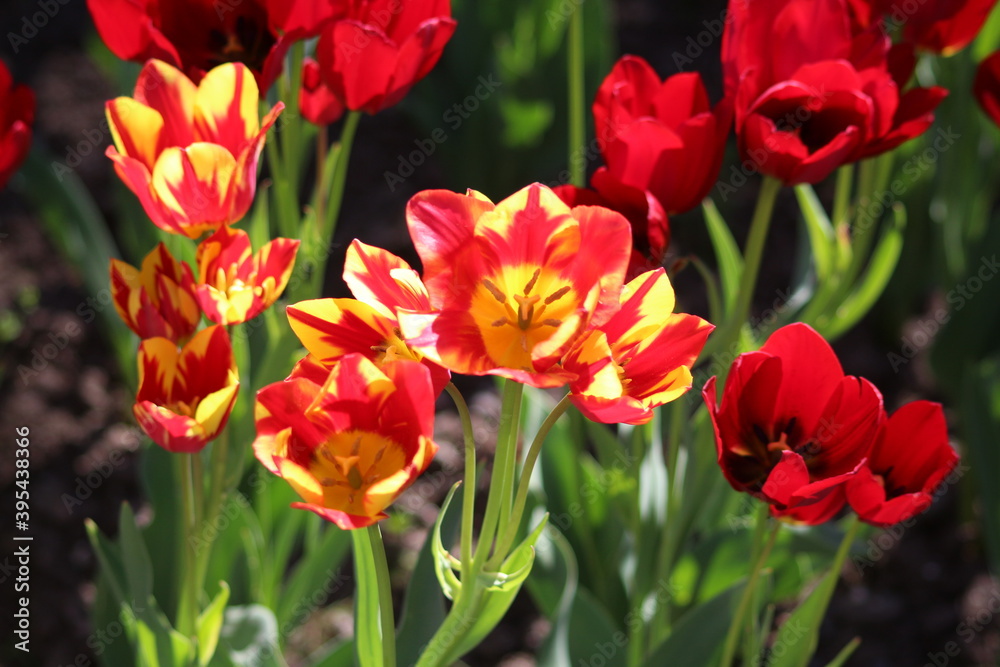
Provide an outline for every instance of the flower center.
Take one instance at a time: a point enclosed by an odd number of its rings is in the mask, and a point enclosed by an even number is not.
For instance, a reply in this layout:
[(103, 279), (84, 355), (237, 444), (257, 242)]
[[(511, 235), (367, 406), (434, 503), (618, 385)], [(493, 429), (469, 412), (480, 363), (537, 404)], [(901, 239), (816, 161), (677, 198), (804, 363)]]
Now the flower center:
[[(369, 512), (365, 507), (365, 497), (370, 487), (405, 467), (405, 454), (395, 442), (377, 433), (354, 430), (335, 435), (316, 449), (308, 469), (324, 489), (324, 504), (355, 514), (363, 515)], [(381, 511), (381, 506), (374, 511)]]

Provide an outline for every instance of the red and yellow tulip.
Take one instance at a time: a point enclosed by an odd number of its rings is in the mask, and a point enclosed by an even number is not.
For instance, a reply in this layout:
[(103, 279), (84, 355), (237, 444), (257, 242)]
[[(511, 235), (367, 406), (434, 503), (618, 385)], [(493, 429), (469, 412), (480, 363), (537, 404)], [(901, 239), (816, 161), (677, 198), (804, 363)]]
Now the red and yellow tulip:
[(629, 224), (622, 215), (598, 206), (580, 206), (570, 209), (546, 186), (534, 183), (495, 205), (481, 194), (471, 191), (465, 195), (439, 190), (420, 192), (408, 203), (407, 216), (410, 232), (424, 267), (424, 279), (433, 313), (398, 312), (402, 332), (410, 347), (454, 372), (477, 375), (494, 374), (538, 387), (559, 387), (575, 377), (559, 363), (586, 330), (603, 325), (619, 308), (619, 296), (631, 252)]
[(410, 348), (402, 338), (396, 313), (398, 308), (416, 312), (429, 312), (431, 308), (426, 290), (417, 273), (403, 260), (385, 250), (367, 245), (355, 240), (347, 250), (344, 278), (357, 298), (327, 298), (304, 301), (288, 307), (287, 314), (292, 328), (304, 346), (320, 363), (329, 366), (347, 354), (360, 353), (380, 367), (386, 362), (402, 359), (423, 361), (430, 370), (436, 396), (450, 380), (449, 372)]
[(427, 468), (438, 448), (433, 441), (434, 403), (429, 370), (420, 363), (401, 360), (376, 367), (372, 361), (355, 353), (335, 361), (322, 386), (314, 381), (318, 367), (310, 360), (287, 380), (267, 386), (258, 393), (255, 414), (258, 435), (253, 445), (256, 457), (270, 471), (283, 477), (303, 499), (291, 506), (309, 510), (345, 529), (364, 528), (386, 517), (384, 510)]
[(163, 338), (153, 338), (142, 341), (139, 351), (139, 387), (133, 411), (138, 423), (154, 442), (170, 452), (192, 453), (199, 451), (209, 442), (216, 438), (224, 427), (237, 397), (239, 380), (229, 338), (224, 326), (213, 326), (200, 331), (180, 350), (173, 341)]
[(140, 270), (120, 260), (112, 259), (110, 263), (111, 289), (114, 305), (121, 319), (142, 339), (163, 337), (182, 345), (193, 334), (201, 319), (201, 310), (196, 299), (194, 281), (190, 268), (173, 257), (164, 244), (160, 243), (144, 258)]
[(300, 241), (279, 237), (267, 243), (254, 255), (248, 233), (225, 226), (199, 244), (196, 256), (199, 273), (199, 283), (196, 288), (197, 298), (208, 319), (218, 324), (230, 325), (246, 322), (270, 307), (283, 292), (289, 281)]
[(621, 297), (621, 309), (603, 326), (589, 333), (567, 357), (564, 365), (579, 376), (571, 385), (571, 401), (587, 417), (597, 422), (643, 424), (653, 417), (652, 409), (676, 399), (691, 388), (692, 380), (691, 369), (714, 326), (696, 316), (674, 312), (674, 291), (663, 268), (640, 275), (626, 285)]
[(240, 63), (224, 64), (209, 71), (197, 86), (180, 71), (164, 62), (153, 60), (147, 63), (139, 75), (133, 98), (121, 97), (107, 102), (106, 111), (115, 145), (107, 150), (119, 176), (136, 195), (154, 224), (169, 232), (196, 238), (206, 231), (240, 220), (248, 210), (255, 194), (257, 162), (268, 130), (284, 106), (279, 102), (260, 123), (258, 116), (258, 88), (249, 70)]

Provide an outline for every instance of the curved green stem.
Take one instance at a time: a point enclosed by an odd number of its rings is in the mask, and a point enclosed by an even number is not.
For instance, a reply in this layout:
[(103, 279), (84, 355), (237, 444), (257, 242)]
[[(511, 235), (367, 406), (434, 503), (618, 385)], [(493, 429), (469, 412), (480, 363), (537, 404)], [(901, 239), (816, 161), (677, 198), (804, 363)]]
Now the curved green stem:
[(571, 184), (578, 187), (584, 187), (586, 183), (586, 167), (584, 147), (586, 140), (586, 111), (585, 88), (583, 4), (577, 5), (570, 17), (567, 52), (568, 56), (569, 146), (568, 165), (570, 172)]
[(760, 573), (775, 543), (781, 527), (780, 522), (775, 521), (766, 543), (762, 547), (760, 538), (764, 531), (765, 522), (769, 521), (767, 510), (768, 506), (764, 504), (763, 511), (758, 515), (754, 549), (756, 557), (752, 559), (752, 568), (748, 576), (748, 580), (740, 599), (725, 640), (720, 667), (730, 667), (733, 661), (739, 636), (744, 624), (744, 618), (747, 614)]
[(475, 498), (476, 472), (476, 460), (475, 443), (470, 413), (465, 399), (453, 383), (449, 383), (445, 388), (453, 400), (461, 418), (463, 432), (465, 461), (461, 539), (461, 552), (462, 574), (463, 581), (469, 579), (472, 560), (472, 545)]
[[(371, 605), (369, 597), (359, 593), (355, 623), (357, 633), (356, 650), (360, 665), (375, 665), (373, 656), (364, 654), (362, 646), (370, 646), (373, 650), (376, 641), (381, 648), (381, 660), (378, 667), (396, 667), (395, 628), (390, 575), (381, 532), (377, 523), (366, 528), (351, 530), (356, 573), (359, 587), (366, 585), (374, 579), (377, 589), (376, 606)], [(369, 633), (377, 633), (378, 637), (372, 637)]]
[(567, 393), (556, 405), (540, 426), (529, 448), (522, 468), (511, 519), (497, 544), (493, 557), (487, 564), (487, 569), (491, 570), (499, 565), (505, 558), (516, 537), (526, 504), (529, 490), (531, 476), (543, 444), (552, 427), (572, 404)]

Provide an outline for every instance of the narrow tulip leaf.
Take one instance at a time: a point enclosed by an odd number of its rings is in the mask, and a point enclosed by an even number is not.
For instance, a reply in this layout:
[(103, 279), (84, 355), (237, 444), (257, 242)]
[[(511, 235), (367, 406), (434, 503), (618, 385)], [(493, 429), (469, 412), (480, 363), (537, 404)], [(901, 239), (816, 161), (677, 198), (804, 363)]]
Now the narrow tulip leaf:
[[(444, 621), (447, 614), (446, 604), (436, 574), (435, 537), (428, 533), (410, 577), (399, 618), (396, 642), (398, 662), (402, 665), (415, 664), (421, 652)], [(438, 543), (452, 543), (459, 528), (461, 515), (456, 511), (441, 519)]]
[(456, 560), (443, 545), (442, 526), (447, 510), (455, 493), (461, 482), (456, 482), (450, 490), (440, 510), (432, 531), (432, 549), (434, 556), (434, 569), (443, 594), (450, 600), (454, 600), (460, 591), (462, 584), (455, 574)]
[(715, 253), (719, 271), (724, 311), (727, 315), (732, 311), (740, 285), (744, 265), (742, 256), (728, 226), (711, 199), (706, 198), (703, 203), (703, 211), (707, 228)]
[(187, 667), (193, 663), (195, 648), (191, 641), (175, 630), (154, 621), (150, 622), (141, 617), (132, 617), (137, 647), (137, 664), (141, 667)]
[(118, 605), (129, 604), (131, 598), (127, 580), (121, 576), (125, 569), (119, 548), (102, 535), (92, 519), (88, 518), (85, 521), (85, 527), (89, 540), (101, 566), (101, 573), (107, 582), (110, 590)]
[(198, 659), (200, 667), (207, 667), (215, 652), (223, 625), (225, 609), (229, 599), (230, 590), (225, 581), (219, 581), (219, 591), (206, 609), (199, 615), (196, 626)]
[(893, 208), (894, 215), (892, 223), (883, 234), (872, 254), (868, 267), (851, 294), (836, 311), (835, 315), (826, 322), (821, 323), (819, 328), (821, 333), (830, 340), (837, 338), (856, 324), (872, 307), (885, 289), (897, 265), (903, 246), (903, 234), (906, 224), (906, 213), (902, 205), (897, 203)]
[[(306, 551), (294, 567), (286, 585), (280, 587), (277, 610), (277, 617), (280, 628), (294, 627), (304, 620), (301, 616), (302, 607), (318, 595), (326, 596), (338, 589), (346, 579), (342, 572), (343, 563), (351, 542), (350, 534), (332, 524), (327, 524), (317, 546)], [(307, 514), (304, 512), (294, 511), (287, 514)]]
[(375, 563), (376, 553), (367, 529), (350, 530), (354, 552), (354, 579), (357, 584), (354, 594), (354, 640), (358, 664), (362, 667), (395, 667), (395, 665), (387, 665), (388, 659), (382, 633), (395, 632), (395, 628), (383, 628), (379, 596), (379, 573)]
[(848, 520), (850, 526), (839, 547), (832, 566), (808, 596), (792, 613), (781, 626), (775, 639), (774, 645), (784, 647), (782, 652), (772, 652), (767, 663), (769, 667), (807, 667), (819, 641), (819, 629), (838, 580), (848, 551), (856, 534), (858, 524), (855, 516)]
[[(648, 667), (655, 667), (662, 665), (718, 665), (723, 644), (737, 606), (746, 586), (746, 581), (741, 581), (718, 595), (684, 614), (673, 627), (669, 636), (653, 651), (645, 662)], [(758, 613), (757, 609), (750, 613)]]
[(119, 528), (122, 557), (131, 598), (138, 606), (144, 606), (148, 604), (152, 594), (153, 571), (150, 557), (135, 520), (134, 515), (128, 503), (123, 503), (120, 510), (119, 519)]
[(834, 230), (825, 210), (811, 186), (807, 184), (796, 185), (794, 189), (802, 213), (815, 265), (817, 282), (822, 285), (829, 279), (833, 268), (836, 249), (836, 238)]
[(826, 667), (842, 667), (861, 643), (861, 638), (856, 637), (850, 641)]
[(453, 650), (451, 656), (456, 658), (475, 648), (496, 626), (506, 613), (531, 570), (535, 555), (534, 546), (547, 522), (547, 514), (535, 529), (507, 558), (496, 573), (483, 573), (492, 582), (486, 590), (472, 626)]

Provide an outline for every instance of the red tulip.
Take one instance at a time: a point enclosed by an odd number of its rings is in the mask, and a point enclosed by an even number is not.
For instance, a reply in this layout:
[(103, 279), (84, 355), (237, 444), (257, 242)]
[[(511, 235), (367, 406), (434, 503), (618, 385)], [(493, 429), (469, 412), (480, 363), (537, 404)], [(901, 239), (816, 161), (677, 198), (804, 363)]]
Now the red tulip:
[(35, 97), (33, 91), (24, 85), (14, 85), (12, 77), (5, 64), (0, 60), (0, 188), (4, 187), (10, 178), (27, 156), (30, 148), (35, 110)]
[[(920, 0), (920, 2), (904, 3), (893, 3), (888, 15), (890, 22), (904, 25), (904, 40), (922, 49), (946, 55), (951, 55), (967, 46), (979, 32), (996, 3), (996, 0)], [(907, 13), (911, 3), (915, 6), (915, 11)]]
[(87, 4), (101, 38), (112, 52), (122, 59), (141, 62), (155, 57), (183, 70), (196, 84), (208, 70), (226, 62), (242, 62), (252, 71), (262, 92), (266, 92), (281, 72), (283, 58), (292, 42), (318, 33), (324, 22), (341, 13), (341, 0), (307, 1), (247, 0), (88, 0)]
[(892, 149), (926, 130), (933, 120), (933, 111), (947, 92), (938, 87), (900, 92), (910, 74), (895, 56), (890, 57), (890, 43), (877, 24), (855, 35), (845, 0), (730, 0), (730, 20), (723, 38), (723, 67), (727, 95), (735, 95), (736, 128), (741, 155), (760, 171), (781, 179), (785, 184), (816, 183), (842, 165)]
[(570, 207), (582, 206), (601, 206), (618, 212), (628, 220), (632, 229), (633, 251), (626, 274), (626, 280), (630, 280), (645, 272), (661, 265), (670, 241), (670, 229), (668, 220), (658, 200), (648, 191), (642, 191), (617, 181), (604, 166), (595, 172), (591, 179), (591, 189), (581, 188), (570, 185), (557, 186), (552, 190)]
[(978, 66), (973, 85), (973, 93), (983, 110), (995, 124), (1000, 125), (1000, 49), (983, 60)]
[(348, 109), (375, 113), (399, 102), (416, 82), (423, 78), (437, 62), (456, 25), (450, 14), (450, 0), (349, 0), (346, 15), (326, 26), (320, 37), (316, 54), (324, 81)]
[(824, 523), (844, 506), (844, 493), (836, 488), (849, 480), (865, 464), (883, 418), (882, 398), (877, 389), (865, 379), (844, 375), (840, 363), (827, 342), (807, 324), (792, 324), (775, 331), (760, 351), (741, 354), (732, 364), (720, 404), (716, 403), (715, 377), (706, 382), (703, 393), (714, 427), (718, 461), (727, 480), (738, 491), (746, 492), (770, 504), (773, 515), (810, 524)]
[(302, 115), (307, 121), (315, 125), (322, 126), (334, 123), (344, 114), (345, 108), (342, 102), (334, 95), (332, 90), (322, 81), (319, 66), (314, 59), (306, 57), (303, 63), (301, 86), (299, 96), (299, 108)]
[(904, 521), (924, 511), (930, 506), (936, 489), (958, 464), (958, 455), (948, 442), (947, 426), (940, 404), (924, 401), (915, 401), (900, 408), (886, 421), (866, 466), (846, 484), (846, 495), (851, 506), (863, 521), (879, 526), (887, 526)]
[(729, 100), (724, 100), (712, 108), (699, 73), (676, 74), (662, 81), (646, 61), (638, 57), (627, 55), (619, 60), (599, 88), (593, 107), (597, 136), (601, 144), (608, 171), (617, 181), (638, 190), (652, 192), (668, 215), (684, 212), (697, 206), (708, 193), (718, 176), (731, 120), (732, 107)]

